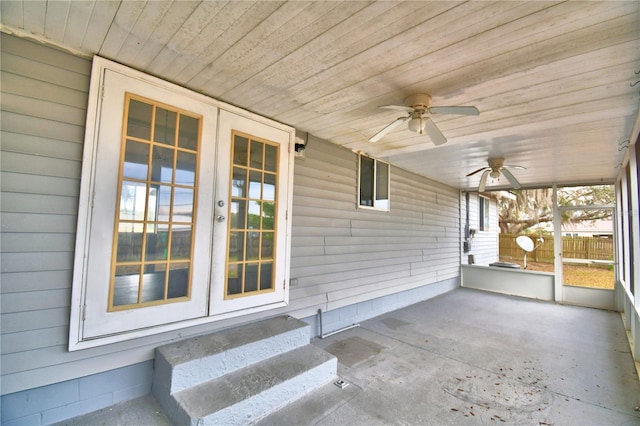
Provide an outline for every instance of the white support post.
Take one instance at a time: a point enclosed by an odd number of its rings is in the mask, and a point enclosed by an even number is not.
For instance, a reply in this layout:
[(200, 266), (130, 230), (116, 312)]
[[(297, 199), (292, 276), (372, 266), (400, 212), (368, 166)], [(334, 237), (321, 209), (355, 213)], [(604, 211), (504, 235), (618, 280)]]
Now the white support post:
[(553, 190), (553, 222), (554, 244), (554, 268), (555, 272), (554, 287), (554, 298), (556, 302), (563, 302), (563, 263), (562, 259), (563, 255), (562, 224), (562, 219), (560, 213), (558, 204), (557, 185), (554, 184), (552, 188)]

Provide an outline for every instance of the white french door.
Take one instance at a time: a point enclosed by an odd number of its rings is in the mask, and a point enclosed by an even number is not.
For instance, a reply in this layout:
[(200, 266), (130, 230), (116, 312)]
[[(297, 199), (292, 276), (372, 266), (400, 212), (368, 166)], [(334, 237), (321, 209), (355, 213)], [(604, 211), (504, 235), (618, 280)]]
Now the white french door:
[(80, 195), (69, 348), (73, 349), (107, 343), (282, 306), (288, 302), (287, 284), (289, 263), (291, 191), (293, 156), (289, 149), (293, 138), (293, 129), (269, 121), (103, 59), (94, 58)]
[(211, 210), (215, 169), (215, 145), (204, 141), (215, 140), (217, 108), (152, 84), (142, 84), (138, 79), (107, 69), (102, 76), (103, 93), (98, 116), (99, 126), (93, 160), (96, 164), (93, 171), (86, 262), (87, 279), (83, 310), (83, 339), (94, 338), (207, 315), (209, 258), (200, 253), (209, 253), (212, 230)]
[(214, 233), (214, 258), (212, 272), (211, 302), (210, 315), (216, 315), (261, 310), (271, 305), (280, 305), (287, 302), (288, 236), (288, 223), (287, 216), (290, 179), (290, 155), (289, 151), (290, 133), (268, 124), (249, 119), (221, 109), (218, 132), (219, 136), (218, 151), (218, 176), (216, 188), (216, 221), (225, 223), (226, 232), (217, 229)]

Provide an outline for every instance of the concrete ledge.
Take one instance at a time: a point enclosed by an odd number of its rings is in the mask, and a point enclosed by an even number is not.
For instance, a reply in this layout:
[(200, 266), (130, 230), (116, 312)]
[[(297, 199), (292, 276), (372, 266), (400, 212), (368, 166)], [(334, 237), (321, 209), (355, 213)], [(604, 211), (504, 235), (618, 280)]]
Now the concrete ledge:
[(495, 292), (504, 294), (524, 297), (548, 301), (554, 301), (554, 285), (555, 279), (553, 274), (542, 272), (474, 265), (462, 265), (461, 270), (462, 274), (462, 287), (471, 288)]

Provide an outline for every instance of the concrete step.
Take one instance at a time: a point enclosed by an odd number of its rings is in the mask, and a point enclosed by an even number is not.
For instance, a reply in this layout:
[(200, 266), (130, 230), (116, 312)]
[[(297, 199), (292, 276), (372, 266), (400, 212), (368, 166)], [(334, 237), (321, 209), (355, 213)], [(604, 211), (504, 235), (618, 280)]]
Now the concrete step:
[(316, 389), (329, 383), (336, 378), (337, 360), (334, 356), (312, 345), (307, 345), (268, 359), (191, 388), (174, 393), (171, 407), (164, 406), (167, 415), (174, 424), (198, 426), (203, 425), (243, 425), (253, 423)]
[(153, 393), (160, 399), (165, 399), (169, 395), (200, 384), (269, 358), (309, 344), (310, 340), (310, 328), (307, 323), (287, 316), (282, 316), (206, 335), (193, 338), (156, 348), (153, 385)]

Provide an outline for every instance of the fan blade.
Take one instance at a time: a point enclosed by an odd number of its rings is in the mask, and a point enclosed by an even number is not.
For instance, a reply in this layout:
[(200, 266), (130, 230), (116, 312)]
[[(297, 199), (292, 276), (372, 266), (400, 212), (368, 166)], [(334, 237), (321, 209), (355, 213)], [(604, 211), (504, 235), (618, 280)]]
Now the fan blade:
[(472, 176), (484, 170), (490, 169), (486, 167), (482, 167), (466, 175), (468, 177)]
[(474, 106), (438, 106), (429, 108), (429, 112), (435, 114), (443, 114), (466, 115), (479, 115), (478, 109)]
[(407, 106), (393, 105), (382, 105), (384, 106), (379, 106), (379, 108), (395, 110), (402, 111), (410, 113), (413, 112), (413, 108)]
[(526, 167), (515, 165), (504, 165), (503, 168), (513, 169), (526, 170)]
[(378, 141), (392, 130), (408, 120), (409, 120), (410, 117), (400, 117), (385, 127), (376, 134), (369, 139), (370, 142), (376, 142)]
[(481, 177), (478, 189), (479, 192), (484, 192), (485, 190), (487, 178), (488, 177), (491, 170), (489, 169), (487, 170), (485, 170)]
[(428, 135), (431, 139), (435, 145), (441, 145), (447, 142), (446, 138), (441, 132), (438, 128), (433, 121), (428, 118), (425, 118), (426, 122), (425, 123), (425, 130)]
[(508, 179), (514, 189), (519, 189), (521, 186), (517, 179), (516, 179), (510, 171), (502, 167), (501, 171), (504, 176)]

